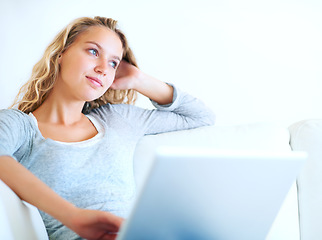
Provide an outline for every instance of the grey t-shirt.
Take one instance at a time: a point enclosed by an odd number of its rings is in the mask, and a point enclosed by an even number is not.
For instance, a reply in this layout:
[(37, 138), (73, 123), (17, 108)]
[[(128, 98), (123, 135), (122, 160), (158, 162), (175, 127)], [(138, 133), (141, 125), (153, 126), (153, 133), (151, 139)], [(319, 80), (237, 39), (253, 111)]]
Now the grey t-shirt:
[[(213, 124), (215, 115), (199, 100), (174, 88), (175, 92), (172, 104), (161, 106), (153, 102), (156, 109), (150, 110), (140, 108), (132, 105), (120, 104), (107, 104), (91, 111), (87, 116), (99, 132), (94, 138), (85, 141), (74, 143), (62, 143), (42, 136), (38, 128), (36, 120), (32, 114), (28, 115), (17, 110), (12, 109), (0, 111), (0, 155), (12, 156), (61, 196), (80, 208), (93, 209), (107, 211), (122, 217), (127, 217), (135, 196), (135, 185), (133, 173), (133, 156), (136, 144), (141, 137), (145, 135), (193, 128)], [(50, 239), (78, 239), (78, 236), (49, 215), (40, 211)]]

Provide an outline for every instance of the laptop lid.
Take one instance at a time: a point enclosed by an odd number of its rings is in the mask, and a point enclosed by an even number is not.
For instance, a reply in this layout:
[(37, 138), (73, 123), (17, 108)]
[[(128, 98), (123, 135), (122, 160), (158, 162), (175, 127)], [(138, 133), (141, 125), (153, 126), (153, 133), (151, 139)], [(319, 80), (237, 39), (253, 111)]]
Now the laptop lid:
[(306, 158), (306, 154), (302, 152), (241, 152), (219, 151), (202, 148), (177, 148), (165, 147), (159, 149), (149, 175), (137, 199), (132, 212), (122, 228), (117, 239), (122, 240), (152, 240), (171, 240), (186, 239), (211, 240), (215, 239), (240, 240), (265, 239), (276, 216), (291, 186), (294, 182)]

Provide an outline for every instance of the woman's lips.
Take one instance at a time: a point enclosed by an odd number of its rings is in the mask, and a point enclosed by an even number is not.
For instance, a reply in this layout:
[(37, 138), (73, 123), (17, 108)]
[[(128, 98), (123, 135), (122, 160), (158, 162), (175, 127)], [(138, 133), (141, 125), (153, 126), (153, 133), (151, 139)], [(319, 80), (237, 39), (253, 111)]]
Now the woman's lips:
[(102, 87), (103, 85), (101, 80), (97, 78), (88, 76), (86, 76), (87, 79), (96, 86), (98, 87)]

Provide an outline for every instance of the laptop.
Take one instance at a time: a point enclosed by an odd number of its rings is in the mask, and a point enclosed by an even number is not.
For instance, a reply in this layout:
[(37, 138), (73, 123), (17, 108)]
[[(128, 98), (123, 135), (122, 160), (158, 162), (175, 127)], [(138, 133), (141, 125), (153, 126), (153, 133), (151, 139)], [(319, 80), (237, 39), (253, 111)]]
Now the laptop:
[(303, 152), (275, 152), (219, 151), (207, 148), (182, 148), (165, 147), (159, 148), (149, 174), (129, 217), (122, 226), (118, 235), (118, 240), (212, 240), (216, 239), (233, 240), (252, 240), (265, 239), (272, 225), (287, 194), (305, 162), (307, 155)]

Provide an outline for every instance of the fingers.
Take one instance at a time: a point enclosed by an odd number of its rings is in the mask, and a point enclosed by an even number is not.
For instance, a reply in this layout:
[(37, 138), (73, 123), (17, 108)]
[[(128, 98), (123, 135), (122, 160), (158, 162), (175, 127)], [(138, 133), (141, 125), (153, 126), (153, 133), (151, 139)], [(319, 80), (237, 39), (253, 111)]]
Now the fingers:
[(100, 223), (102, 228), (103, 228), (110, 234), (116, 234), (119, 230), (120, 227), (124, 221), (124, 219), (120, 217), (107, 212), (99, 212), (100, 214), (99, 223)]
[(117, 238), (117, 234), (115, 233), (108, 233), (106, 234), (99, 239), (100, 240), (115, 240)]

